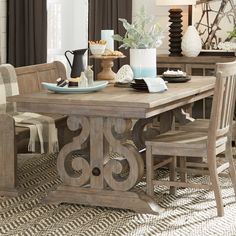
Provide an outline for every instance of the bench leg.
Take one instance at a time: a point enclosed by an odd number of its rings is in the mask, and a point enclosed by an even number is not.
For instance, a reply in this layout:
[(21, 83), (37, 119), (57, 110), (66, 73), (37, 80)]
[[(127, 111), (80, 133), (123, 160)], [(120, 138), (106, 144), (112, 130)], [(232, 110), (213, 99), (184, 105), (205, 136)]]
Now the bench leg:
[(15, 134), (15, 128), (14, 121), (9, 115), (5, 114), (1, 114), (0, 117), (0, 195), (3, 196), (15, 196), (17, 195), (16, 186), (16, 166), (17, 168), (16, 161), (16, 155)]

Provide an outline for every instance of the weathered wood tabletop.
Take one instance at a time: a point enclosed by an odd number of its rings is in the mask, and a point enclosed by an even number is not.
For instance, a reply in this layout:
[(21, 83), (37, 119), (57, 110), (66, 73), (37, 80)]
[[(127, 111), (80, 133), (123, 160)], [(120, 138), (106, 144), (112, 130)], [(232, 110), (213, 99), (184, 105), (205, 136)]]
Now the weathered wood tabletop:
[(161, 93), (150, 93), (137, 91), (131, 88), (118, 88), (111, 85), (101, 91), (84, 94), (56, 94), (51, 92), (28, 94), (12, 97), (9, 99), (12, 101), (16, 101), (19, 110), (44, 112), (47, 111), (64, 114), (93, 115), (110, 117), (147, 118), (152, 116), (185, 104), (190, 103), (212, 94), (215, 78), (213, 77), (193, 76), (189, 82), (185, 83), (168, 83), (168, 91)]
[[(160, 213), (163, 209), (155, 202), (143, 192), (135, 192), (134, 188), (144, 175), (144, 163), (137, 148), (126, 142), (128, 133), (130, 133), (132, 129), (140, 133), (139, 126), (142, 130), (146, 124), (159, 114), (163, 114), (162, 124), (168, 129), (171, 125), (171, 112), (195, 101), (212, 95), (214, 89), (215, 77), (198, 76), (193, 78), (187, 83), (168, 83), (168, 91), (161, 93), (151, 93), (135, 91), (131, 88), (118, 88), (111, 85), (101, 91), (85, 94), (57, 94), (46, 91), (42, 93), (29, 94), (16, 96), (9, 98), (10, 101), (15, 101), (19, 111), (42, 112), (46, 112), (69, 115), (68, 122), (68, 127), (72, 130), (76, 130), (82, 126), (81, 134), (71, 142), (63, 147), (59, 154), (57, 166), (59, 174), (62, 180), (62, 184), (54, 191), (49, 194), (46, 200), (50, 202), (64, 202), (129, 209), (139, 212), (148, 213)], [(80, 157), (72, 158), (72, 152), (75, 150), (83, 150), (87, 148), (89, 151), (89, 158)], [(105, 157), (111, 149), (119, 154), (122, 158), (109, 160)], [(128, 164), (129, 166), (129, 173), (125, 176), (121, 174), (123, 167)], [(137, 124), (135, 128), (132, 125), (132, 119), (138, 119)]]

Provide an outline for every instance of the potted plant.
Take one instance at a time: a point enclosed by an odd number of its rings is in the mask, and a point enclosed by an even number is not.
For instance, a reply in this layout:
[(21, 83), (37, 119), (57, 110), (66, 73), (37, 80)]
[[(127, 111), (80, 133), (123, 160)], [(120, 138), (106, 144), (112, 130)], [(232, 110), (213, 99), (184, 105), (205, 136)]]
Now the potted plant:
[(134, 78), (145, 77), (156, 77), (156, 48), (162, 44), (163, 35), (163, 31), (157, 22), (155, 22), (154, 18), (150, 17), (145, 11), (144, 7), (141, 7), (134, 20), (133, 23), (130, 23), (125, 19), (118, 18), (123, 24), (124, 29), (125, 28), (126, 32), (123, 37), (117, 34), (113, 36), (113, 39), (117, 41), (122, 42), (120, 48), (125, 48), (126, 49), (130, 48), (130, 64), (132, 69), (134, 73)]

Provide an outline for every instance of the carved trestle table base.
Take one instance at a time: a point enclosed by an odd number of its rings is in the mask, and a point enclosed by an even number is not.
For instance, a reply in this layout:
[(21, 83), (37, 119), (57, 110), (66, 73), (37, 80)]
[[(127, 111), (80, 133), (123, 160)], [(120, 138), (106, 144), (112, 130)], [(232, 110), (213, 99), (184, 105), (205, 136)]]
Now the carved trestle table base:
[[(138, 212), (155, 213), (159, 213), (163, 211), (152, 198), (141, 192), (136, 192), (132, 190), (144, 175), (144, 165), (143, 160), (137, 149), (133, 145), (126, 142), (132, 127), (132, 123), (131, 119), (108, 118), (96, 117), (87, 117), (71, 116), (68, 120), (68, 126), (72, 131), (82, 126), (82, 131), (78, 137), (74, 138), (73, 142), (65, 145), (59, 154), (57, 164), (58, 172), (63, 183), (54, 191), (47, 196), (46, 201), (56, 203), (66, 202), (83, 204), (88, 205), (101, 206), (130, 209)], [(89, 156), (85, 157), (80, 156), (72, 157), (74, 151), (82, 150), (89, 145)], [(120, 155), (120, 158), (108, 159), (108, 155), (110, 149)], [(128, 167), (128, 173), (122, 176), (122, 172)]]

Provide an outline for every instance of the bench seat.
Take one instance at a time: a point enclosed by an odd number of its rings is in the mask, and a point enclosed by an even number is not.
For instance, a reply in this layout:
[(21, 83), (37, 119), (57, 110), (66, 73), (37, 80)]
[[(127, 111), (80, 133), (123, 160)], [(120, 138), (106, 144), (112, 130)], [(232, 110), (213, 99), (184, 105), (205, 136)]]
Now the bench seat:
[[(0, 196), (14, 196), (18, 194), (17, 187), (17, 153), (24, 153), (28, 151), (28, 146), (30, 134), (29, 128), (23, 127), (18, 127), (14, 126), (15, 123), (13, 118), (7, 114), (0, 114), (0, 188)], [(19, 89), (19, 94), (23, 94), (39, 92), (44, 90), (41, 84), (43, 82), (50, 82), (56, 83), (57, 78), (61, 77), (62, 79), (66, 79), (66, 73), (65, 66), (59, 60), (54, 62), (16, 68), (8, 65), (7, 66), (1, 65), (1, 69), (10, 76), (16, 77)], [(58, 129), (58, 134), (59, 148), (62, 148), (65, 144), (70, 142), (73, 138), (79, 134), (80, 130), (74, 131), (70, 131), (67, 126), (67, 116), (56, 114), (43, 114), (51, 117), (55, 120), (55, 124)]]

